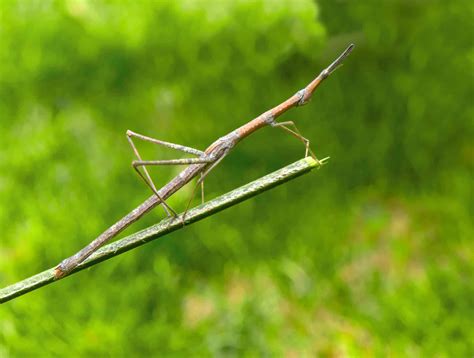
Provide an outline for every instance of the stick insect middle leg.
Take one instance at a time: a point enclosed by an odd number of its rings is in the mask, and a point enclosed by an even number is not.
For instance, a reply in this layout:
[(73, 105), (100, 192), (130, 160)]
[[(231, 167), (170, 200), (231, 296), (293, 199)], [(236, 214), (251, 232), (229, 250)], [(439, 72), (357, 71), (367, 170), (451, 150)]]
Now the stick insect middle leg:
[[(204, 156), (205, 153), (197, 149), (173, 143), (163, 141), (136, 133), (129, 130), (127, 132), (127, 139), (131, 146), (134, 153), (138, 160), (132, 163), (133, 167), (142, 180), (148, 185), (156, 196), (157, 196), (167, 215), (177, 217), (177, 213), (163, 200), (159, 194), (154, 183), (149, 174), (145, 166), (152, 165), (179, 165), (186, 164), (205, 163), (210, 162), (210, 160), (199, 158), (193, 158), (157, 161), (143, 161), (133, 141), (132, 137), (170, 148), (178, 150), (201, 157)], [(143, 167), (143, 174), (139, 169), (139, 167)]]
[(193, 189), (190, 199), (187, 204), (186, 208), (182, 216), (182, 221), (183, 227), (185, 224), (185, 218), (189, 210), (191, 204), (195, 196), (197, 188), (201, 185), (202, 201), (202, 205), (204, 202), (204, 181), (206, 177), (224, 158), (227, 155), (228, 151), (226, 151), (226, 152), (216, 159), (213, 160), (210, 165), (201, 172), (200, 177), (197, 181)]

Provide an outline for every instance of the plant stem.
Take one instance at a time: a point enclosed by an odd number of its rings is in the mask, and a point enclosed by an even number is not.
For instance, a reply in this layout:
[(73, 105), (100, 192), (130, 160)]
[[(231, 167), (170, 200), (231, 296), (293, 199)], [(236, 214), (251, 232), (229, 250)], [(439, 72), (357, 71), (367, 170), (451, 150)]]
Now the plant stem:
[[(274, 172), (209, 201), (188, 211), (185, 218), (185, 223), (190, 224), (205, 218), (274, 187), (308, 172), (321, 165), (314, 159), (307, 157), (282, 168)], [(157, 224), (124, 238), (100, 248), (84, 261), (77, 266), (71, 273), (75, 273), (130, 250), (156, 239), (166, 234), (183, 228), (182, 215), (175, 219), (165, 219)], [(3, 303), (58, 280), (55, 276), (55, 268), (51, 268), (0, 290), (0, 303)]]

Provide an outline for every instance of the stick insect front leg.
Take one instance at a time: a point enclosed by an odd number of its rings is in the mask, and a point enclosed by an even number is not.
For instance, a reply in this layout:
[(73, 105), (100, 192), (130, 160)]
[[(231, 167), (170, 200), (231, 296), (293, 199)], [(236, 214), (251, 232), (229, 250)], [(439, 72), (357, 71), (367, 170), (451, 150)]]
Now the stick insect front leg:
[[(157, 196), (168, 216), (172, 216), (177, 217), (177, 213), (167, 204), (159, 194), (145, 166), (154, 165), (180, 165), (187, 164), (208, 163), (212, 161), (212, 159), (204, 158), (205, 153), (197, 149), (173, 143), (163, 141), (136, 133), (129, 130), (127, 132), (127, 138), (138, 160), (132, 162), (133, 167), (140, 177), (151, 189), (156, 196)], [(169, 160), (147, 161), (143, 161), (131, 137), (133, 137), (170, 148), (178, 150), (201, 157), (202, 158), (190, 158)], [(139, 169), (139, 167), (143, 167), (144, 175)]]
[[(273, 127), (277, 127), (281, 128), (286, 131), (299, 140), (304, 143), (305, 147), (305, 157), (307, 157), (309, 153), (315, 160), (318, 160), (313, 152), (310, 147), (310, 141), (302, 135), (298, 129), (293, 121), (286, 121), (284, 122), (275, 122), (270, 125)], [(287, 127), (292, 125), (293, 129), (293, 130)]]

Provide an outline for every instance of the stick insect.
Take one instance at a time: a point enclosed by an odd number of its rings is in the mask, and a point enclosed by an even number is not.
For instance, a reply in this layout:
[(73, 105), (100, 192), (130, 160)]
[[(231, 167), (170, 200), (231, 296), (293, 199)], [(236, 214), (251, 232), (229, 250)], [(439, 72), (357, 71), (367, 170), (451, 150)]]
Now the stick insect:
[[(193, 197), (197, 187), (201, 186), (202, 201), (204, 197), (203, 184), (206, 177), (228, 154), (241, 140), (263, 127), (270, 126), (282, 129), (302, 142), (305, 147), (305, 156), (310, 155), (322, 165), (324, 160), (319, 161), (309, 147), (310, 141), (302, 135), (293, 121), (276, 122), (276, 119), (291, 108), (304, 105), (309, 101), (313, 93), (320, 84), (324, 80), (334, 71), (353, 50), (354, 45), (350, 44), (341, 55), (304, 88), (280, 104), (264, 113), (212, 143), (206, 150), (202, 151), (189, 147), (159, 140), (136, 133), (129, 130), (126, 134), (128, 140), (137, 159), (132, 162), (133, 167), (142, 179), (151, 189), (154, 194), (132, 211), (105, 231), (88, 245), (74, 255), (62, 261), (55, 269), (55, 279), (60, 278), (68, 274), (78, 265), (104, 244), (158, 205), (162, 205), (168, 216), (178, 217), (175, 211), (164, 201), (193, 179), (198, 178), (193, 193)], [(133, 141), (134, 138), (142, 140), (183, 152), (194, 156), (193, 158), (162, 160), (143, 160), (140, 155)], [(187, 167), (160, 189), (156, 188), (146, 168), (148, 166), (158, 166), (160, 165), (187, 165)], [(182, 217), (183, 225), (185, 215), (191, 202), (192, 197)]]

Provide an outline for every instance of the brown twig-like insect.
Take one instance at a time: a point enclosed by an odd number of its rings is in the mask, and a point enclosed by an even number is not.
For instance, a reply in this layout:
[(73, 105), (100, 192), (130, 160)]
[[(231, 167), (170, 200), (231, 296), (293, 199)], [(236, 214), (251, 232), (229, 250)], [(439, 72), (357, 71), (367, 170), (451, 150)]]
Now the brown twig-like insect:
[[(305, 147), (305, 156), (310, 155), (317, 159), (309, 147), (309, 140), (302, 136), (293, 121), (276, 122), (276, 118), (291, 108), (303, 105), (307, 103), (318, 86), (325, 79), (335, 70), (350, 53), (355, 45), (351, 44), (334, 62), (320, 73), (311, 83), (288, 99), (277, 106), (269, 110), (242, 126), (215, 141), (204, 151), (172, 143), (162, 141), (129, 131), (127, 131), (127, 138), (138, 160), (132, 162), (133, 167), (144, 181), (152, 189), (153, 195), (123, 218), (114, 224), (88, 245), (77, 253), (61, 262), (55, 269), (55, 277), (59, 278), (66, 275), (100, 247), (159, 204), (163, 206), (168, 215), (177, 216), (176, 212), (164, 201), (193, 179), (200, 176), (192, 195), (200, 184), (203, 198), (203, 185), (205, 177), (220, 163), (237, 143), (257, 130), (265, 126), (280, 127), (304, 143)], [(147, 161), (143, 161), (132, 139), (136, 138), (184, 152), (196, 156), (195, 158)], [(155, 166), (157, 165), (189, 165), (185, 169), (160, 189), (156, 188), (145, 166)], [(182, 218), (184, 224), (186, 211), (189, 207), (190, 201)], [(324, 159), (318, 162), (323, 165)], [(143, 172), (139, 168), (143, 168)]]

